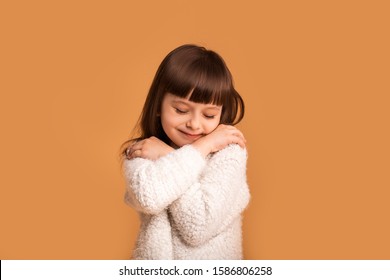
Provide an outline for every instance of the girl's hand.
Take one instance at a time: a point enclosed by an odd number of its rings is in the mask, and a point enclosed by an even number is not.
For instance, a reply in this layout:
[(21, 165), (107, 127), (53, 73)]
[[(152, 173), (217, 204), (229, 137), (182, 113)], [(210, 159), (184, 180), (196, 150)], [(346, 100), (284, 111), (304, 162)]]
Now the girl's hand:
[(135, 143), (129, 147), (126, 151), (126, 158), (130, 160), (137, 157), (140, 157), (145, 159), (156, 160), (161, 157), (166, 155), (174, 150), (174, 149), (156, 137), (152, 136), (152, 137), (145, 139)]
[(206, 156), (210, 153), (214, 153), (224, 148), (230, 144), (237, 144), (243, 148), (245, 148), (246, 141), (242, 132), (233, 126), (220, 124), (214, 131), (207, 135), (199, 139), (192, 144), (196, 148), (204, 155), (202, 156)]

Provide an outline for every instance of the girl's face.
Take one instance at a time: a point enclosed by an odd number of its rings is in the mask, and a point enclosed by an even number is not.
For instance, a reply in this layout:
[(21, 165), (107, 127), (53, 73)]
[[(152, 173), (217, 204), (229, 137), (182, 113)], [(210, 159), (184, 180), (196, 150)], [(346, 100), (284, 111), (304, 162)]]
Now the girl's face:
[(161, 113), (161, 120), (164, 131), (171, 141), (171, 146), (177, 148), (187, 144), (191, 144), (192, 143), (201, 137), (211, 133), (219, 124), (222, 110), (222, 106), (219, 106), (211, 104), (204, 104), (192, 102), (187, 99), (178, 97), (172, 94), (166, 93), (162, 102)]

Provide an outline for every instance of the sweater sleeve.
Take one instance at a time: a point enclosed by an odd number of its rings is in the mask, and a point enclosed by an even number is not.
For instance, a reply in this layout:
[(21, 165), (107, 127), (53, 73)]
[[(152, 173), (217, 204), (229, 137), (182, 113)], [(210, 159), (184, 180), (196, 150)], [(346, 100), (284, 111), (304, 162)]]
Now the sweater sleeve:
[(222, 232), (232, 221), (238, 217), (248, 204), (250, 196), (248, 186), (246, 180), (246, 167), (247, 155), (246, 150), (241, 148), (237, 145), (229, 145), (228, 147), (215, 154), (210, 160), (199, 181), (191, 186), (183, 195), (170, 206), (169, 210), (172, 218), (183, 240), (190, 245), (195, 246), (200, 245)]
[(205, 165), (205, 160), (199, 152), (191, 146), (187, 145), (182, 147), (155, 161), (141, 158), (137, 158), (130, 160), (125, 160), (124, 165), (124, 172), (126, 184), (125, 202), (134, 208), (135, 210), (149, 214), (158, 214), (179, 197), (192, 185), (197, 181)]

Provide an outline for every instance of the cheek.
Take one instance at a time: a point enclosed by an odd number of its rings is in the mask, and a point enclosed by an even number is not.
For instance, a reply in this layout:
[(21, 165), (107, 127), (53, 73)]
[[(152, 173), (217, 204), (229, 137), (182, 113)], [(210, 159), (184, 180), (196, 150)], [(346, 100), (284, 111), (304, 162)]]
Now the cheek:
[(173, 127), (175, 127), (177, 124), (177, 118), (175, 118), (172, 114), (168, 113), (161, 115), (161, 120), (163, 128), (167, 129)]
[(219, 124), (219, 119), (215, 119), (217, 120), (213, 120), (211, 123), (211, 121), (207, 124), (206, 129), (206, 131), (207, 129), (206, 134), (212, 133), (211, 132), (216, 129)]

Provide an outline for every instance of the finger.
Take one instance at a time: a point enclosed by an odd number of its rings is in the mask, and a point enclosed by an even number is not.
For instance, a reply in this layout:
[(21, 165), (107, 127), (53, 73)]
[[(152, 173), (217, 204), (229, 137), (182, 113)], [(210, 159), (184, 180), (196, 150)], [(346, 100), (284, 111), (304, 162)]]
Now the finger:
[(133, 155), (135, 150), (131, 148), (128, 148), (128, 151), (126, 155), (126, 158), (129, 159), (129, 160), (133, 158)]
[(133, 148), (127, 157), (128, 159), (132, 159), (137, 157), (141, 157), (142, 153), (142, 150), (139, 149), (135, 150)]
[(137, 150), (141, 149), (144, 144), (145, 140), (140, 140), (142, 141), (139, 141), (133, 144), (131, 147), (132, 150)]
[(234, 136), (241, 138), (245, 143), (246, 141), (246, 140), (242, 132), (238, 130), (237, 130), (233, 132), (232, 132)]
[(243, 139), (240, 137), (236, 136), (235, 140), (234, 140), (235, 142), (234, 143), (239, 145), (240, 147), (245, 148), (245, 143), (244, 139)]
[(233, 126), (227, 126), (227, 131), (232, 133), (236, 133), (242, 135), (243, 137), (243, 133), (237, 128)]
[(133, 158), (134, 157), (142, 157), (142, 150), (140, 149), (136, 150), (132, 153)]
[(125, 154), (126, 158), (130, 158), (129, 157), (131, 153), (131, 147), (129, 147), (125, 150)]
[(241, 131), (237, 129), (238, 136), (239, 134), (240, 136), (244, 141), (245, 143), (246, 141), (245, 136), (244, 135)]

